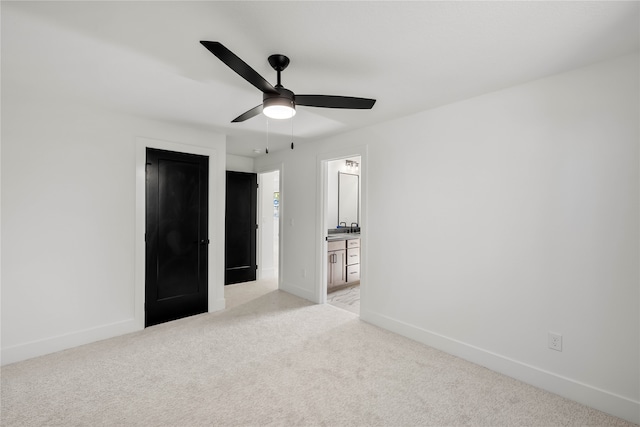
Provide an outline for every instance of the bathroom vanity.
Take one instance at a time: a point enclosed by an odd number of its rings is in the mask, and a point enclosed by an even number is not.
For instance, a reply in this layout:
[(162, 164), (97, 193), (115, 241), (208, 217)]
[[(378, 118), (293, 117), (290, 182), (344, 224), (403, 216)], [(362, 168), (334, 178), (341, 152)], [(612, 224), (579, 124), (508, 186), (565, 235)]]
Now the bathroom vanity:
[(360, 279), (360, 241), (359, 234), (355, 234), (343, 233), (345, 234), (329, 235), (327, 244), (328, 252), (327, 250), (328, 261), (327, 288), (328, 292), (343, 286), (359, 283)]
[(331, 292), (340, 288), (360, 283), (360, 228), (359, 224), (361, 215), (360, 202), (360, 171), (359, 167), (361, 160), (360, 155), (351, 158), (334, 160), (328, 163), (327, 170), (328, 177), (327, 182), (327, 257), (327, 291)]

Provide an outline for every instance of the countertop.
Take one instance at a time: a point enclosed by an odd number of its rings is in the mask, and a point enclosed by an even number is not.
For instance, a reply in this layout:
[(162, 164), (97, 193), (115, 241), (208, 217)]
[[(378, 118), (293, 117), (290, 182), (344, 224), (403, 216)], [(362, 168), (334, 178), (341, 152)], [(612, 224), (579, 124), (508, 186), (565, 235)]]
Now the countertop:
[(334, 234), (330, 234), (328, 235), (326, 240), (329, 241), (333, 241), (346, 240), (360, 238), (360, 233), (336, 233)]

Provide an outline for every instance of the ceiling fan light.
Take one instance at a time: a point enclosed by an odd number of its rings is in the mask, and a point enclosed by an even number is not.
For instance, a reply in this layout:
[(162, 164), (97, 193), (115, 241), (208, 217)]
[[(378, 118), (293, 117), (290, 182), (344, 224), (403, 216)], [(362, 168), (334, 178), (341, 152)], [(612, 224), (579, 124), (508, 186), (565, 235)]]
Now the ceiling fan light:
[(286, 98), (269, 98), (264, 100), (263, 107), (263, 113), (268, 117), (274, 119), (289, 119), (293, 117), (296, 113), (294, 102)]

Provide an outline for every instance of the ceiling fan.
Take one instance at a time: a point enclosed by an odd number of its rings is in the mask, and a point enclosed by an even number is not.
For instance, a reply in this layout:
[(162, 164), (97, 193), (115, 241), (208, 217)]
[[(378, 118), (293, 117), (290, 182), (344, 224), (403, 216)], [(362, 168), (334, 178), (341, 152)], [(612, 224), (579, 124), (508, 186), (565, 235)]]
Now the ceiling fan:
[(258, 89), (263, 92), (263, 103), (249, 110), (235, 118), (232, 122), (242, 122), (263, 112), (267, 117), (275, 119), (286, 119), (294, 117), (296, 105), (326, 108), (357, 109), (371, 109), (375, 103), (375, 99), (342, 96), (324, 95), (297, 95), (282, 86), (281, 81), (281, 72), (286, 69), (290, 61), (287, 56), (280, 54), (268, 56), (269, 65), (277, 72), (277, 84), (273, 86), (259, 74), (236, 55), (219, 42), (208, 41), (199, 42), (230, 68)]

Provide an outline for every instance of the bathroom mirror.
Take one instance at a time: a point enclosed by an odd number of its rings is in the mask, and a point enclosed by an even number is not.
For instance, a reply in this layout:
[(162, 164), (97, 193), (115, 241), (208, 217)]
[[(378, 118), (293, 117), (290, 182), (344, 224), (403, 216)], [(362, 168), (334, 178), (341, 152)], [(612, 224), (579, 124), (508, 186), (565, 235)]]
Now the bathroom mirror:
[(340, 172), (338, 172), (338, 223), (346, 223), (347, 227), (354, 223), (359, 223), (359, 176), (357, 175)]

